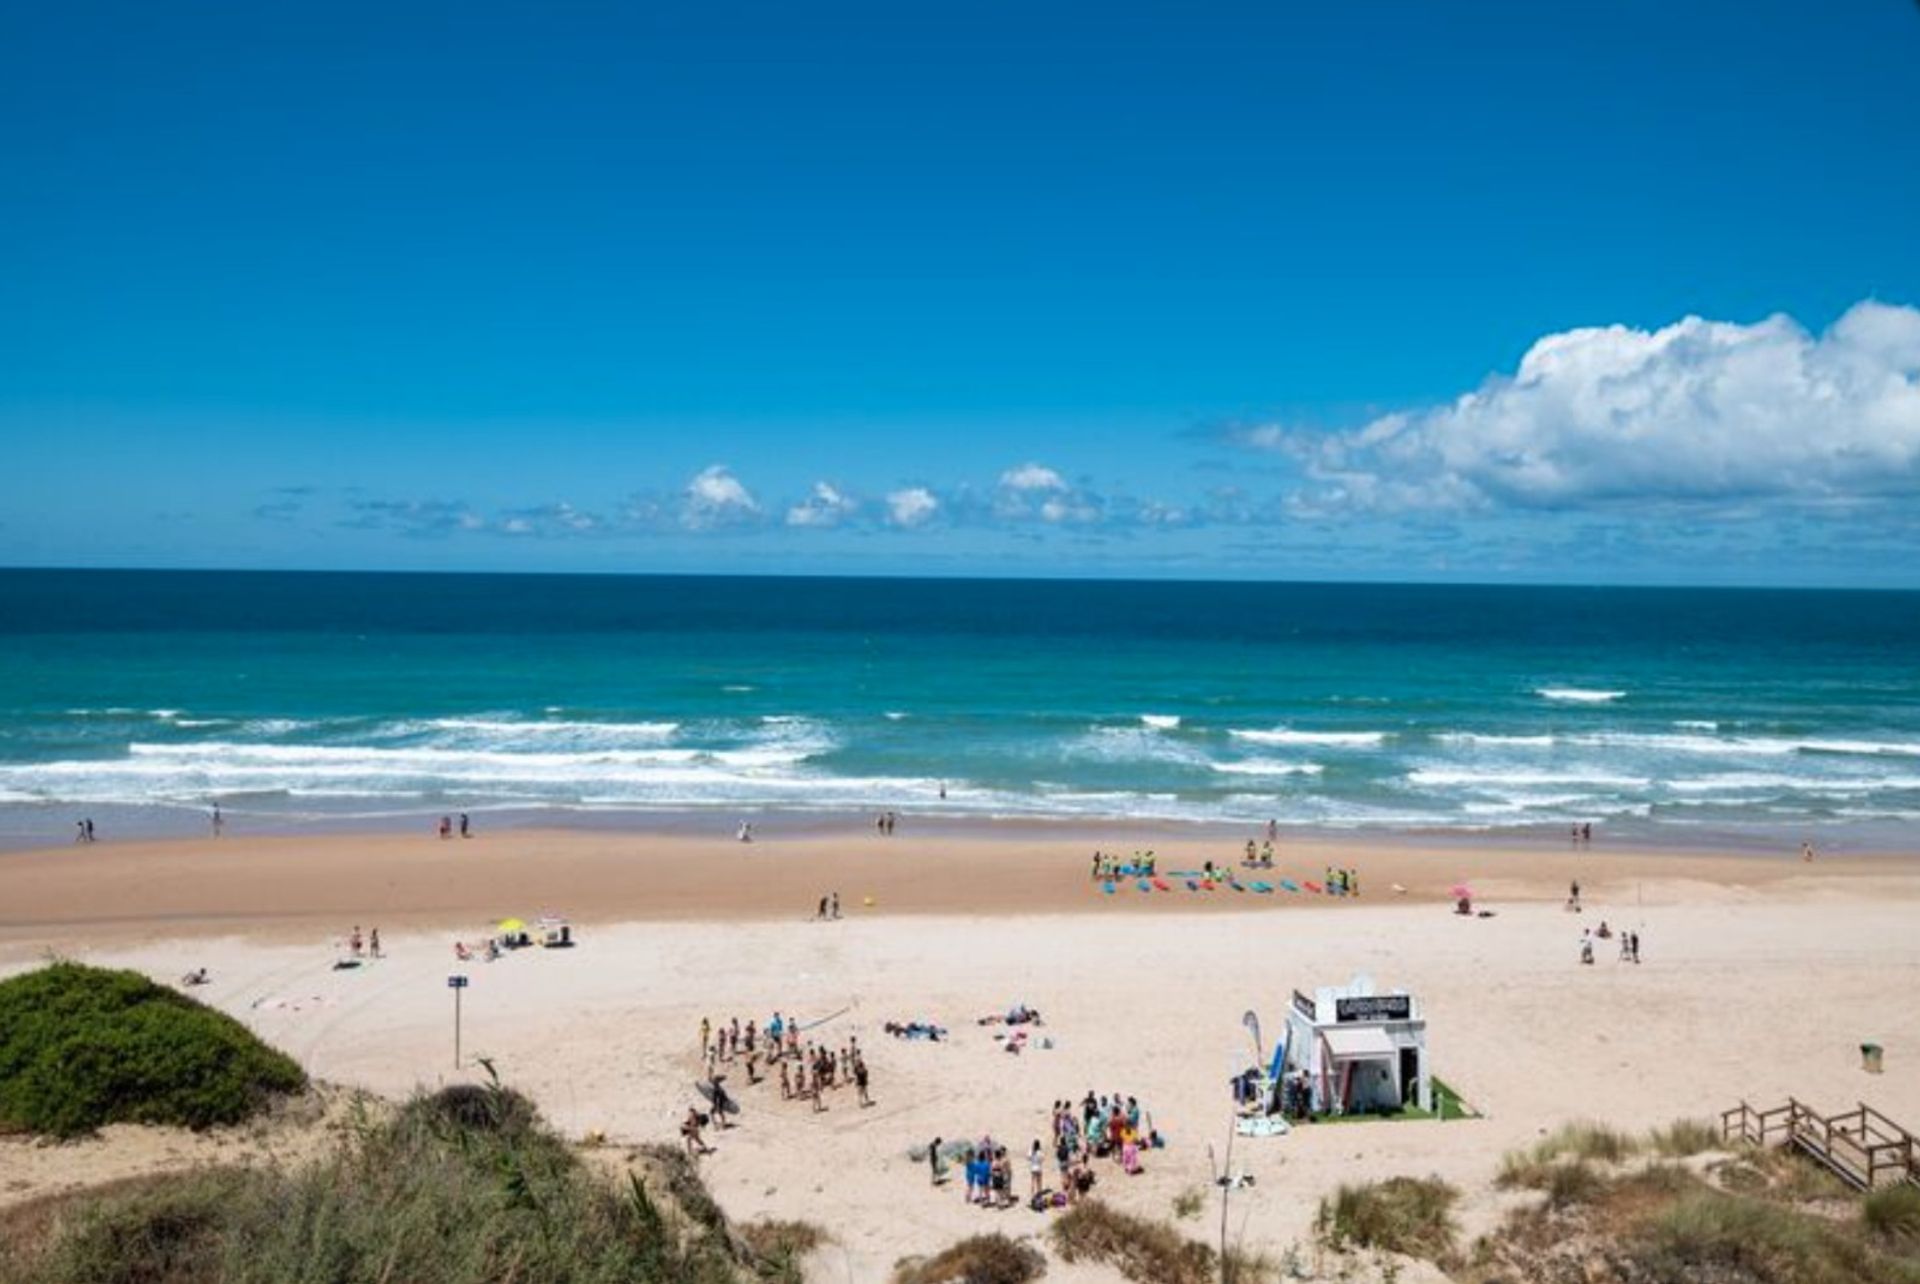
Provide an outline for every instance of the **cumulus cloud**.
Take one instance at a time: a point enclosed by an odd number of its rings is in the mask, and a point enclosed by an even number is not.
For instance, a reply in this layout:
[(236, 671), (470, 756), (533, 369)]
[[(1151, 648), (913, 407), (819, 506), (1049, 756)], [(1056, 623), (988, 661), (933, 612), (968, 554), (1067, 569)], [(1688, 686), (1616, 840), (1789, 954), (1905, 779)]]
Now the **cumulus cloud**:
[(1563, 509), (1637, 502), (1725, 502), (1778, 499), (1853, 502), (1920, 494), (1920, 311), (1867, 300), (1817, 336), (1782, 314), (1748, 325), (1690, 317), (1652, 332), (1619, 325), (1549, 334), (1534, 344), (1511, 375), (1497, 375), (1448, 404), (1385, 415), (1353, 431), (1319, 435), (1266, 424), (1230, 433), (1242, 446), (1285, 453), (1298, 461), (1308, 484), (1294, 500), (1304, 510)]
[(1059, 472), (1035, 462), (1030, 462), (1007, 470), (1001, 474), (1000, 485), (1005, 489), (1018, 492), (1034, 492), (1063, 491), (1069, 489)]
[(761, 516), (760, 505), (749, 489), (723, 464), (714, 464), (693, 476), (685, 488), (680, 516), (681, 524), (690, 530), (705, 530), (751, 524)]
[(941, 507), (939, 499), (927, 488), (915, 486), (896, 490), (886, 496), (887, 520), (890, 525), (900, 528), (914, 528), (924, 525), (937, 515)]
[(788, 508), (785, 519), (788, 526), (820, 528), (834, 527), (851, 518), (858, 510), (858, 502), (830, 482), (816, 482), (809, 496)]

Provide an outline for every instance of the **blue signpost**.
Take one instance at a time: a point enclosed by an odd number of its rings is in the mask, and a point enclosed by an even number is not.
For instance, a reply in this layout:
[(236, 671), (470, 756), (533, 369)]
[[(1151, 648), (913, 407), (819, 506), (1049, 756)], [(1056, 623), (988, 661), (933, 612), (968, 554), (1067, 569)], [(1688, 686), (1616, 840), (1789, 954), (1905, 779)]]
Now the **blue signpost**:
[(447, 985), (453, 990), (454, 1000), (454, 1062), (456, 1070), (460, 1068), (462, 1062), (461, 1053), (461, 1001), (462, 991), (469, 985), (469, 978), (463, 974), (449, 975)]

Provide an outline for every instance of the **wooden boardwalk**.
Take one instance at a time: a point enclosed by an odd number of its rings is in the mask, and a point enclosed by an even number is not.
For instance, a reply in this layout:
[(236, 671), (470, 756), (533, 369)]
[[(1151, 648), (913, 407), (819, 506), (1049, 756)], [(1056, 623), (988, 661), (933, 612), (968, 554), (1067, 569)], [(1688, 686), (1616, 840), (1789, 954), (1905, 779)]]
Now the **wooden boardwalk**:
[(1758, 1145), (1791, 1145), (1814, 1159), (1855, 1189), (1865, 1191), (1904, 1181), (1920, 1185), (1920, 1139), (1863, 1102), (1853, 1109), (1829, 1117), (1790, 1097), (1785, 1105), (1758, 1111), (1745, 1102), (1721, 1114), (1722, 1137)]

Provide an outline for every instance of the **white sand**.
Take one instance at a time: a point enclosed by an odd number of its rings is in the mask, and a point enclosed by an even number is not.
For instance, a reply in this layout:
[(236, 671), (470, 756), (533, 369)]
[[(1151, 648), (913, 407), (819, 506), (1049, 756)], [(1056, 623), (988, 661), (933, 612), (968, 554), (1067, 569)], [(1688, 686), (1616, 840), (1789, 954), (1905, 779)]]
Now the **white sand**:
[[(671, 923), (591, 928), (572, 952), (535, 950), (465, 967), (468, 1056), (485, 1055), (570, 1135), (600, 1128), (619, 1141), (670, 1140), (692, 1096), (699, 1019), (852, 1011), (818, 1031), (837, 1043), (856, 1033), (873, 1064), (875, 1108), (861, 1111), (846, 1088), (820, 1116), (732, 1073), (745, 1113), (703, 1165), (729, 1213), (812, 1219), (834, 1235), (820, 1268), (829, 1279), (883, 1280), (897, 1259), (985, 1229), (1037, 1234), (1045, 1221), (1023, 1207), (997, 1215), (964, 1207), (957, 1183), (937, 1193), (905, 1152), (914, 1143), (990, 1133), (1021, 1153), (1044, 1130), (1053, 1098), (1114, 1091), (1138, 1096), (1172, 1144), (1131, 1181), (1102, 1162), (1100, 1193), (1127, 1208), (1167, 1217), (1176, 1194), (1208, 1180), (1208, 1143), (1223, 1143), (1230, 1113), (1225, 1081), (1249, 1048), (1240, 1015), (1252, 1007), (1275, 1038), (1291, 988), (1343, 982), (1357, 972), (1416, 990), (1425, 1006), (1436, 1070), (1489, 1116), (1484, 1121), (1323, 1126), (1236, 1144), (1234, 1160), (1259, 1182), (1234, 1198), (1234, 1232), (1272, 1252), (1309, 1239), (1316, 1198), (1340, 1181), (1432, 1172), (1478, 1190), (1464, 1211), (1470, 1230), (1488, 1226), (1500, 1205), (1484, 1191), (1502, 1153), (1567, 1120), (1593, 1116), (1634, 1130), (1792, 1095), (1835, 1110), (1861, 1100), (1920, 1126), (1920, 886), (1897, 880), (1871, 894), (1812, 883), (1768, 896), (1704, 885), (1651, 889), (1648, 907), (1595, 904), (1580, 918), (1536, 901), (1485, 920), (1462, 920), (1429, 903), (1228, 915), (1088, 913), (1024, 918), (897, 917), (838, 922)], [(216, 982), (199, 993), (299, 1058), (318, 1077), (394, 1095), (453, 1079), (450, 933), (389, 938), (387, 959), (359, 972), (331, 972), (332, 946), (224, 939), (103, 949), (87, 961), (139, 967), (166, 981), (204, 963)], [(1053, 1046), (1010, 1057), (973, 1020), (1021, 1000), (1042, 1010)], [(1578, 930), (1602, 919), (1643, 926), (1644, 964), (1618, 964), (1607, 942), (1595, 967), (1576, 965)], [(895, 1042), (879, 1028), (888, 1019), (934, 1019), (952, 1028), (951, 1044)], [(1856, 1045), (1869, 1038), (1886, 1045), (1889, 1073), (1863, 1074)], [(1212, 1203), (1192, 1234), (1218, 1227)]]

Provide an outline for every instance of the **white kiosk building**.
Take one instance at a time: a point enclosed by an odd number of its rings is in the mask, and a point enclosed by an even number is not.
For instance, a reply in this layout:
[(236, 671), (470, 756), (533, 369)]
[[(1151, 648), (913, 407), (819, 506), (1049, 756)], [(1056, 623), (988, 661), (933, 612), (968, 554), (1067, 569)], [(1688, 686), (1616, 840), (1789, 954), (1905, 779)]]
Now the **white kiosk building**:
[(1288, 1011), (1283, 1075), (1290, 1079), (1303, 1079), (1315, 1114), (1397, 1109), (1409, 1103), (1429, 1112), (1433, 1107), (1432, 1081), (1426, 1045), (1426, 1021), (1414, 996), (1405, 992), (1377, 993), (1371, 979), (1362, 975), (1344, 987), (1321, 987), (1311, 997), (1295, 989)]

